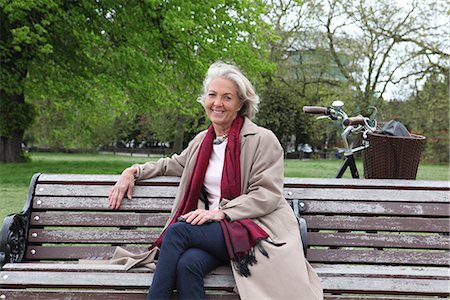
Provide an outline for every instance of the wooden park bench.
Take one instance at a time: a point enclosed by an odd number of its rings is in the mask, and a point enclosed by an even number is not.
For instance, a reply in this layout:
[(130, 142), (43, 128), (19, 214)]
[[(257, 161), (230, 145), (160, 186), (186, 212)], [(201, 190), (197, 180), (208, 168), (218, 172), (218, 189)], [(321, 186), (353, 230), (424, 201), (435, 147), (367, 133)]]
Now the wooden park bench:
[[(288, 201), (294, 202), (299, 198), (301, 213), (308, 226), (308, 247), (307, 256), (321, 278), (326, 299), (440, 299), (449, 297), (449, 265), (450, 191), (449, 182), (441, 181), (319, 179), (286, 178), (284, 192)], [(125, 200), (119, 211), (109, 210), (107, 195), (118, 176), (98, 175), (78, 175), (38, 174), (33, 177), (23, 213), (6, 217), (0, 236), (0, 299), (144, 299), (153, 275), (141, 267), (125, 272), (122, 266), (107, 264), (117, 244), (136, 253), (146, 250), (148, 246), (159, 234), (168, 217), (179, 178), (161, 177), (137, 183), (132, 201)], [(222, 267), (206, 277), (205, 284), (209, 299), (239, 299), (233, 291), (234, 281), (229, 267)]]

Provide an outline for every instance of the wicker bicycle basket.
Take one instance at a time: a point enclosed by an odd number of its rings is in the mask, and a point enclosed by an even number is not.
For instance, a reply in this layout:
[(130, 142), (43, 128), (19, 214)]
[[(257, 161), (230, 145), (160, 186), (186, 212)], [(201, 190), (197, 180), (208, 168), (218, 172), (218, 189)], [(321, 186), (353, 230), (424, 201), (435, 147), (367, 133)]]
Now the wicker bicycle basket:
[(396, 136), (392, 136), (376, 133), (368, 134), (369, 147), (363, 153), (364, 177), (372, 179), (415, 179), (416, 177), (421, 154), (425, 144), (426, 138), (423, 136), (411, 134), (411, 137)]

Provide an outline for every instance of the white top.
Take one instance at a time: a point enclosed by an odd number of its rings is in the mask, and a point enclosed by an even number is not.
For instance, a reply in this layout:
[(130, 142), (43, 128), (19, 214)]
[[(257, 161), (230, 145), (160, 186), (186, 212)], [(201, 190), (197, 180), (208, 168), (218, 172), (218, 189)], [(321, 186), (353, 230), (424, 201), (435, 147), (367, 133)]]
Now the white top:
[(209, 210), (215, 210), (219, 208), (219, 204), (221, 195), (221, 181), (224, 162), (225, 151), (227, 143), (227, 138), (222, 143), (217, 145), (213, 143), (213, 150), (210, 158), (208, 167), (206, 171), (204, 182), (204, 186), (206, 191), (209, 204)]

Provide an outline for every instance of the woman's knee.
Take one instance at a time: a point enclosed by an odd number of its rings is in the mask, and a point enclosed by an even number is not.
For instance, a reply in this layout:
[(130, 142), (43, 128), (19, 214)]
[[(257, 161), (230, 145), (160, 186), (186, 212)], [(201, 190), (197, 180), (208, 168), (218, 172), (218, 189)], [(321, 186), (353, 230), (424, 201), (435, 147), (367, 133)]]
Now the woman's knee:
[(164, 233), (164, 239), (169, 238), (176, 237), (174, 238), (179, 238), (185, 234), (186, 232), (186, 228), (189, 224), (182, 222), (178, 222), (176, 223), (170, 224), (166, 229)]

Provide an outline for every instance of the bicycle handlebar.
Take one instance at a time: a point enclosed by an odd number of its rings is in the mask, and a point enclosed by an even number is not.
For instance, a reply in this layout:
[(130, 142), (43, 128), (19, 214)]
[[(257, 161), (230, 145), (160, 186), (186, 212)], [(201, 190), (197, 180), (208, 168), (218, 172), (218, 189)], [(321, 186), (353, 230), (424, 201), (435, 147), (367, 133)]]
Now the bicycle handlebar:
[(358, 116), (348, 118), (343, 121), (343, 125), (345, 126), (356, 125), (365, 125), (365, 119), (362, 115), (358, 115)]
[(303, 108), (303, 112), (312, 114), (316, 114), (329, 115), (330, 113), (330, 109), (326, 107), (312, 106), (304, 106)]

